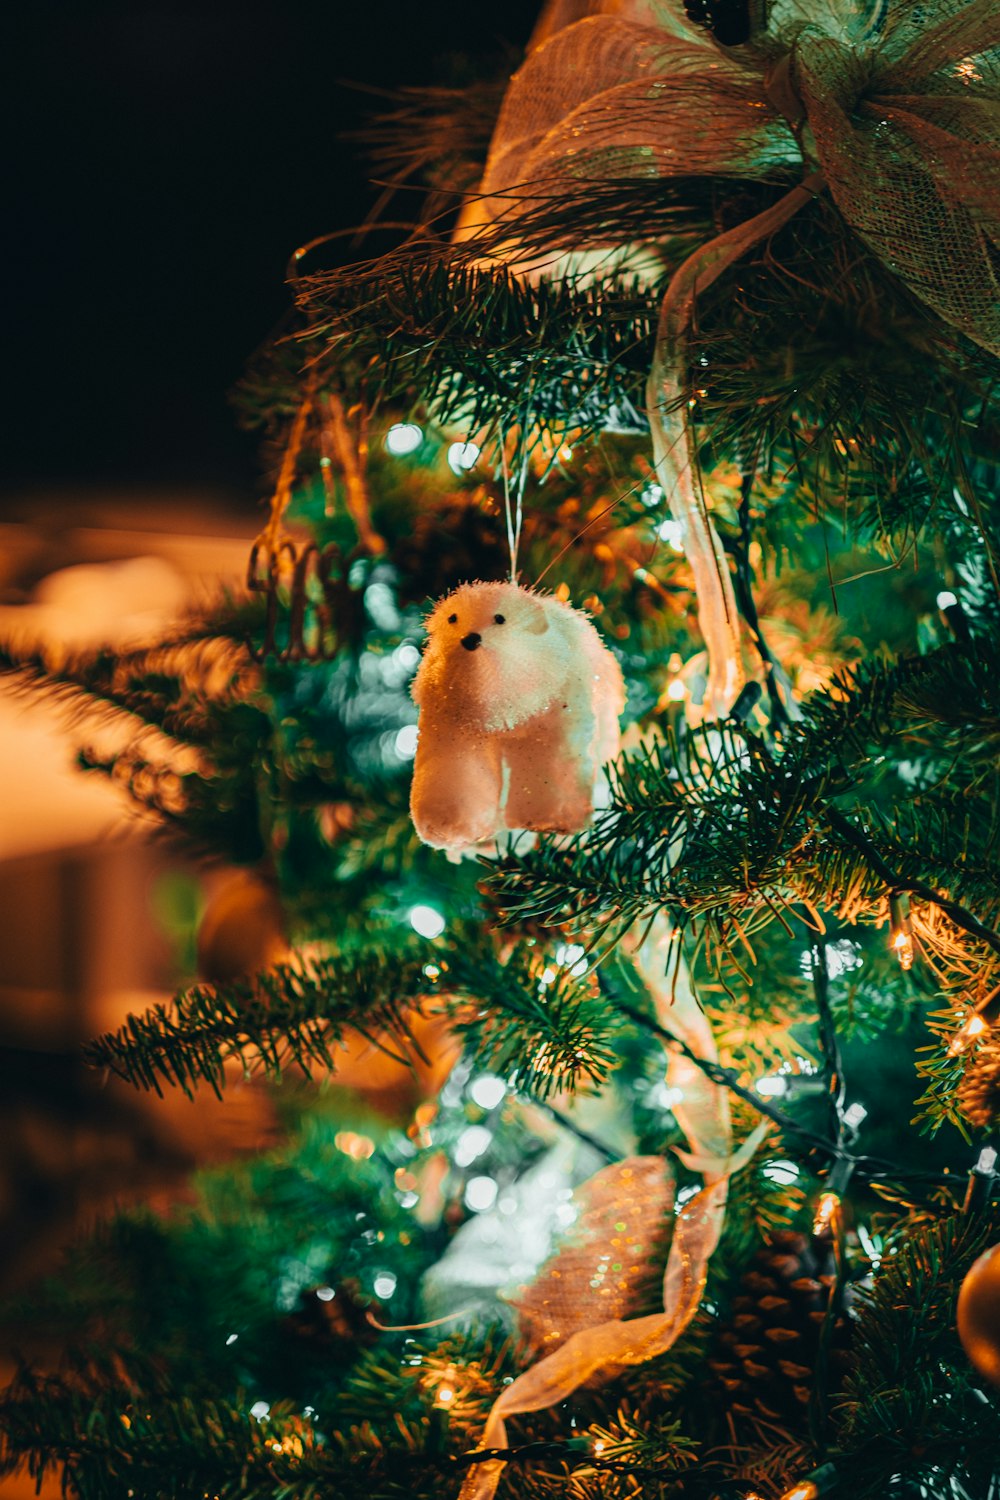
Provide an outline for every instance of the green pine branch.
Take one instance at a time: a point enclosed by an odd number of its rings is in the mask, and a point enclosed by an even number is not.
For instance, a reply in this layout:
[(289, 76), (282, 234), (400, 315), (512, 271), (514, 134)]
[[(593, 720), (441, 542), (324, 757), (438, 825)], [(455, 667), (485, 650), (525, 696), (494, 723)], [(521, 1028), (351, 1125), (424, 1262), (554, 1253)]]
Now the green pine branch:
[(137, 1086), (161, 1091), (161, 1083), (176, 1084), (190, 1095), (203, 1080), (220, 1096), (226, 1084), (226, 1063), (236, 1058), (244, 1069), (278, 1078), (291, 1063), (306, 1071), (336, 1071), (336, 1050), (350, 1028), (404, 1064), (408, 1049), (420, 1051), (409, 1030), (408, 1011), (425, 1004), (450, 1014), (478, 1063), (513, 1079), (522, 1091), (542, 1100), (565, 1089), (596, 1084), (606, 1078), (614, 1062), (614, 1016), (591, 977), (575, 977), (561, 967), (546, 975), (530, 944), (518, 945), (501, 961), (486, 936), (469, 931), (447, 944), (380, 954), (374, 951), (305, 959), (221, 987), (198, 985), (89, 1044), (85, 1054), (94, 1066), (108, 1069)]
[(843, 1452), (843, 1462), (834, 1457), (845, 1484), (860, 1500), (885, 1494), (890, 1482), (933, 1487), (948, 1472), (971, 1494), (985, 1495), (1000, 1478), (996, 1431), (1000, 1400), (973, 1369), (959, 1343), (955, 1325), (955, 1307), (961, 1283), (973, 1260), (997, 1239), (996, 1216), (971, 1214), (947, 1217), (907, 1229), (860, 1302), (853, 1343), (854, 1369), (836, 1414), (837, 1448)]
[[(591, 830), (572, 841), (542, 840), (535, 849), (496, 861), (489, 883), (504, 920), (572, 923), (618, 931), (666, 906), (677, 926), (692, 928), (735, 960), (740, 949), (751, 958), (754, 931), (797, 906), (854, 921), (879, 918), (889, 891), (910, 891), (974, 937), (986, 953), (1000, 951), (1000, 863), (996, 850), (995, 791), (1000, 651), (993, 640), (978, 640), (972, 653), (953, 645), (897, 664), (866, 663), (808, 702), (802, 720), (774, 744), (733, 724), (710, 727), (682, 738), (673, 734), (618, 762), (613, 771), (611, 806), (598, 815)], [(938, 757), (962, 749), (941, 794), (949, 804), (960, 786), (970, 815), (959, 824), (939, 817), (934, 792), (914, 796), (894, 766), (904, 750), (920, 757), (932, 732)], [(939, 889), (926, 878), (928, 869), (942, 882)], [(928, 828), (937, 836), (929, 849)]]

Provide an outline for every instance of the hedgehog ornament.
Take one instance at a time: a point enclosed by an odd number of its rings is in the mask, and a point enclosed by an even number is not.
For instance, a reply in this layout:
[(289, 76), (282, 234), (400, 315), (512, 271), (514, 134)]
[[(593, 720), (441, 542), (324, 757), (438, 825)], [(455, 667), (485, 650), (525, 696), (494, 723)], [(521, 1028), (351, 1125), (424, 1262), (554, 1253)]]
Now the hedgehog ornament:
[(428, 640), (411, 692), (420, 714), (411, 801), (412, 822), (424, 844), (459, 852), (514, 829), (573, 833), (585, 827), (592, 814), (595, 779), (602, 765), (619, 752), (619, 716), (624, 706), (625, 692), (620, 667), (586, 616), (551, 595), (536, 594), (514, 583), (480, 582), (461, 586), (437, 604), (426, 622)]

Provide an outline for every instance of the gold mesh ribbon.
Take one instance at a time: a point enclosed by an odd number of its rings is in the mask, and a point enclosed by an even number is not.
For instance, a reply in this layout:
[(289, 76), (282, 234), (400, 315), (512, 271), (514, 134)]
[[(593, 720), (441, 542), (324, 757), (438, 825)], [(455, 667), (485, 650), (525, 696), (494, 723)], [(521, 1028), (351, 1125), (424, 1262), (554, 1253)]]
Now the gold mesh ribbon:
[(825, 184), (844, 219), (878, 258), (939, 316), (983, 348), (1000, 355), (1000, 8), (996, 0), (894, 0), (773, 0), (767, 28), (749, 46), (725, 50), (683, 17), (679, 0), (549, 0), (525, 62), (510, 82), (494, 136), (480, 198), (465, 215), (462, 237), (508, 222), (515, 243), (517, 214), (524, 205), (587, 191), (588, 183), (702, 176), (780, 180), (790, 174), (803, 179), (774, 208), (696, 251), (675, 276), (665, 297), (648, 398), (656, 467), (691, 561), (710, 666), (706, 713), (727, 712), (742, 682), (736, 609), (729, 574), (692, 463), (680, 374), (696, 294), (753, 244), (769, 235)]
[[(662, 1163), (650, 1158), (632, 1158), (600, 1172), (577, 1196), (584, 1210), (581, 1239), (574, 1239), (543, 1268), (538, 1281), (519, 1298), (528, 1330), (546, 1345), (559, 1344), (504, 1389), (489, 1412), (481, 1445), (488, 1449), (508, 1447), (505, 1418), (555, 1406), (584, 1383), (604, 1382), (667, 1351), (688, 1326), (700, 1303), (709, 1260), (721, 1233), (730, 1176), (752, 1158), (767, 1122), (732, 1155), (728, 1095), (685, 1058), (671, 1056), (666, 1079), (684, 1095), (672, 1109), (692, 1148), (682, 1158), (703, 1175), (705, 1185), (677, 1214), (663, 1282), (663, 1311), (636, 1318), (624, 1318), (633, 1279), (626, 1274), (622, 1297), (602, 1298), (593, 1284), (595, 1266), (602, 1262), (601, 1237), (623, 1265), (628, 1263), (622, 1251), (647, 1245), (673, 1194)], [(669, 979), (670, 925), (658, 917), (642, 943), (633, 945), (632, 960), (651, 993), (660, 1024), (706, 1059), (716, 1061), (717, 1053), (711, 1031), (683, 966)], [(505, 1460), (492, 1457), (469, 1468), (459, 1500), (493, 1500)], [(614, 1237), (634, 1243), (611, 1246)]]

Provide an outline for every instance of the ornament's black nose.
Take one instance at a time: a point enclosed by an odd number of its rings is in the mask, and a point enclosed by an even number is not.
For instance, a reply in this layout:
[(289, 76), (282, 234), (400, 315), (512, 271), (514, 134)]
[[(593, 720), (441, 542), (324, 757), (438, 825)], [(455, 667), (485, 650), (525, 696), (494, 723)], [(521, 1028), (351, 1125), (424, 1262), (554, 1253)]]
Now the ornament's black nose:
[(469, 651), (473, 651), (478, 648), (481, 642), (481, 635), (477, 632), (471, 632), (461, 639), (461, 643), (464, 648)]

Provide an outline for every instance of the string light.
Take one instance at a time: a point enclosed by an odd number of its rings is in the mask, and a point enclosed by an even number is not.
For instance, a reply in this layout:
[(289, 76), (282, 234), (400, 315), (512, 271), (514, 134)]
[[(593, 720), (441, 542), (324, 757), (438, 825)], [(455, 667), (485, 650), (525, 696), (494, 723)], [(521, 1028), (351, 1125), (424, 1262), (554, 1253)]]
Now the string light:
[(828, 1462), (797, 1482), (782, 1495), (781, 1500), (816, 1500), (816, 1497), (829, 1493), (836, 1487), (837, 1475), (835, 1466)]
[(478, 445), (472, 442), (455, 442), (448, 448), (447, 459), (449, 466), (455, 474), (460, 474), (473, 468), (479, 459), (481, 451)]
[(783, 1097), (788, 1091), (788, 1080), (786, 1076), (779, 1074), (763, 1076), (755, 1085), (755, 1090), (761, 1097)]
[(821, 1235), (827, 1231), (841, 1205), (841, 1200), (838, 1194), (831, 1191), (826, 1191), (819, 1197), (813, 1223), (813, 1235)]
[(420, 936), (430, 939), (438, 938), (445, 929), (445, 920), (442, 914), (435, 908), (425, 904), (417, 904), (410, 909), (409, 914), (410, 925)]
[(998, 1154), (996, 1148), (990, 1145), (981, 1147), (976, 1163), (970, 1172), (962, 1212), (969, 1213), (975, 1212), (987, 1205), (991, 1199), (995, 1180), (995, 1170)]
[(905, 972), (913, 966), (915, 952), (907, 897), (899, 893), (891, 893), (890, 900), (891, 945), (897, 956), (901, 967)]
[(827, 1186), (817, 1201), (813, 1223), (813, 1234), (819, 1236), (828, 1233), (842, 1205), (842, 1198), (850, 1180), (854, 1165), (853, 1158), (841, 1157), (836, 1162), (830, 1174)]
[(948, 1056), (955, 1056), (965, 1052), (987, 1029), (987, 1023), (978, 1012), (973, 1012), (968, 1018), (953, 1038), (948, 1048)]
[(415, 451), (423, 441), (423, 433), (421, 428), (413, 423), (398, 423), (392, 425), (389, 429), (384, 440), (386, 449), (395, 456), (405, 456)]
[(948, 1056), (955, 1056), (969, 1049), (978, 1038), (1000, 1019), (1000, 986), (996, 986), (986, 997), (969, 1015), (950, 1043), (948, 1050)]

